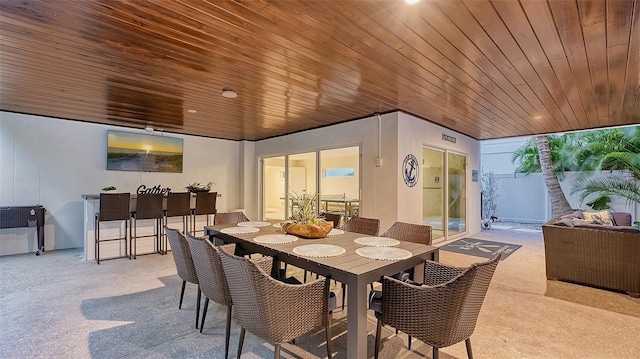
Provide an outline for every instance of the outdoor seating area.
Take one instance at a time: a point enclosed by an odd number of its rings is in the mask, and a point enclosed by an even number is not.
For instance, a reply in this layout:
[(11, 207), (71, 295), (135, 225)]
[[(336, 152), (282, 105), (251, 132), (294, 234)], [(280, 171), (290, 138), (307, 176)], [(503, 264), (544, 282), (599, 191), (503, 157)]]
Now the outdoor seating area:
[(45, 0), (0, 0), (0, 164), (0, 359), (63, 358), (181, 359), (185, 358), (290, 359), (564, 359), (637, 358), (640, 344), (640, 0), (341, 0), (247, 1), (93, 0), (73, 3)]
[[(558, 217), (551, 220), (542, 226), (544, 236), (546, 275), (549, 280), (563, 280), (598, 287), (627, 292), (630, 296), (638, 298), (640, 293), (640, 229), (631, 225), (633, 217), (628, 213), (612, 213), (616, 225), (607, 225), (588, 223), (582, 211)], [(572, 222), (572, 218), (580, 220), (580, 222)]]

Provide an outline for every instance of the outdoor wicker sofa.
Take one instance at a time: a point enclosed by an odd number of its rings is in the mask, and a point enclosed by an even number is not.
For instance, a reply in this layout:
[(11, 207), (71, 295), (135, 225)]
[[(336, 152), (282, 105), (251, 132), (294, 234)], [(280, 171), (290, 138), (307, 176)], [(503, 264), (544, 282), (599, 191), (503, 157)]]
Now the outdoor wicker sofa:
[(567, 216), (554, 218), (542, 226), (545, 248), (546, 274), (548, 279), (566, 281), (613, 290), (626, 292), (633, 297), (638, 298), (640, 291), (640, 229), (631, 226), (631, 215), (627, 213), (613, 213), (617, 226), (608, 226), (588, 224), (571, 225), (571, 219), (567, 220)]

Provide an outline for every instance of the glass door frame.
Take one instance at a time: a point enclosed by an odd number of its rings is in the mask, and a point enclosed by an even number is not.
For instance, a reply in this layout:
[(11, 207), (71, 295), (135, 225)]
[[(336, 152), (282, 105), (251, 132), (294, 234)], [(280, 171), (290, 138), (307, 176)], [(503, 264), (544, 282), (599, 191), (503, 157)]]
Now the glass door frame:
[[(424, 159), (424, 150), (428, 150), (440, 152), (443, 156), (443, 190), (443, 204), (442, 208), (443, 212), (443, 237), (438, 238), (438, 242), (448, 241), (462, 237), (469, 233), (468, 218), (468, 211), (469, 187), (467, 184), (467, 172), (468, 154), (453, 150), (427, 145), (426, 144), (422, 146), (423, 166), (425, 166)], [(464, 157), (465, 161), (464, 168), (465, 178), (464, 176), (465, 186), (465, 230), (457, 232), (453, 235), (449, 236), (449, 218), (450, 220), (449, 210), (449, 153)], [(424, 204), (423, 202), (422, 207), (424, 212)]]
[[(310, 150), (304, 151), (304, 150), (288, 153), (273, 154), (259, 157), (260, 185), (259, 190), (260, 211), (259, 216), (264, 221), (266, 212), (265, 203), (265, 160), (281, 157), (284, 157), (285, 170), (284, 179), (285, 192), (284, 197), (284, 206), (285, 220), (289, 215), (289, 205), (290, 203), (288, 190), (289, 186), (289, 156), (311, 153), (315, 153), (315, 186), (314, 191), (319, 194), (320, 190), (322, 173), (321, 172), (320, 154), (322, 151), (342, 149), (358, 147), (358, 193), (359, 199), (361, 199), (362, 181), (362, 177), (361, 173), (362, 167), (362, 143), (356, 144), (351, 144), (322, 148), (311, 151)], [(316, 210), (320, 213), (320, 201), (316, 201)]]

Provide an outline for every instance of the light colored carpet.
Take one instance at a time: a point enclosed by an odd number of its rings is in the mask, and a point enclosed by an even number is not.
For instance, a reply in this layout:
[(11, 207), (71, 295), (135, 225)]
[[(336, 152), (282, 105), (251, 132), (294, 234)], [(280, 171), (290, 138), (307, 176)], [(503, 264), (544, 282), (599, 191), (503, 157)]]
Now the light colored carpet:
[[(177, 276), (172, 256), (149, 255), (132, 261), (125, 259), (106, 261), (99, 265), (81, 260), (82, 250), (66, 250), (47, 253), (39, 258), (31, 254), (0, 257), (0, 358), (222, 358), (224, 350), (224, 307), (211, 303), (203, 335), (195, 329), (195, 286), (188, 284), (182, 311), (177, 308), (181, 282)], [(520, 249), (499, 264), (480, 315), (476, 330), (471, 337), (475, 358), (636, 358), (640, 350), (640, 301), (623, 294), (567, 283), (546, 280), (544, 269), (544, 252), (541, 234), (492, 229), (473, 237), (523, 245)], [(411, 351), (406, 350), (406, 334), (395, 335), (391, 328), (385, 328), (381, 358), (431, 358), (431, 348), (415, 339)], [(296, 340), (296, 345), (283, 345), (283, 358), (326, 358), (323, 330)], [(338, 310), (334, 316), (333, 330), (335, 358), (346, 358), (346, 314)], [(243, 358), (273, 358), (273, 346), (248, 333), (244, 343)], [(450, 264), (464, 266), (484, 259), (441, 250), (440, 261)], [(441, 359), (466, 358), (464, 342), (441, 350)], [(371, 315), (369, 321), (369, 355), (373, 356), (375, 318)], [(233, 322), (230, 356), (235, 358), (239, 329)], [(340, 285), (332, 289), (339, 293)]]

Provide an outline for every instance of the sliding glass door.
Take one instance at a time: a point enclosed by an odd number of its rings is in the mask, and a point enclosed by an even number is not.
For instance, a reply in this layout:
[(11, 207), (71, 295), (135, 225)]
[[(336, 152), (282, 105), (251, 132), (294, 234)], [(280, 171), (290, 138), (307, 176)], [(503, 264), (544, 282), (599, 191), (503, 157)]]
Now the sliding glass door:
[(446, 239), (466, 232), (466, 156), (445, 150), (429, 148), (423, 148), (423, 223), (432, 226), (433, 232), (433, 239)]
[(264, 220), (275, 219), (282, 220), (287, 218), (292, 214), (290, 195), (296, 195), (320, 193), (320, 199), (317, 205), (320, 212), (326, 211), (339, 213), (347, 217), (357, 214), (359, 210), (360, 186), (360, 159), (359, 147), (350, 147), (272, 157), (263, 159), (262, 169), (263, 177), (263, 191), (262, 198), (263, 208), (262, 216)]

